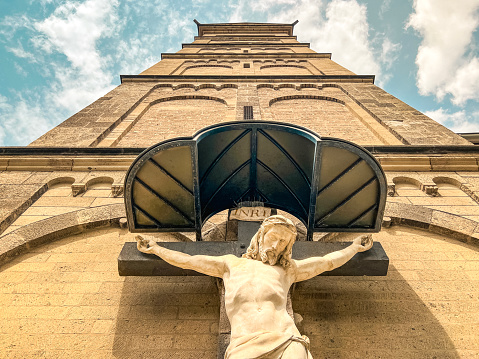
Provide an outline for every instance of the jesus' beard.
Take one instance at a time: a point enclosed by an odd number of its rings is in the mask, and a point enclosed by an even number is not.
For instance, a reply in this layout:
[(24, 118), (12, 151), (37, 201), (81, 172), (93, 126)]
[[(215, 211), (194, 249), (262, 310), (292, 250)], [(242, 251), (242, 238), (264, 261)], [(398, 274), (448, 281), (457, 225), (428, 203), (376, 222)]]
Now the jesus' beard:
[(276, 264), (278, 261), (278, 257), (274, 251), (273, 250), (269, 250), (265, 251), (263, 248), (261, 241), (259, 244), (259, 252), (261, 259), (263, 263), (266, 263), (272, 266), (276, 265)]

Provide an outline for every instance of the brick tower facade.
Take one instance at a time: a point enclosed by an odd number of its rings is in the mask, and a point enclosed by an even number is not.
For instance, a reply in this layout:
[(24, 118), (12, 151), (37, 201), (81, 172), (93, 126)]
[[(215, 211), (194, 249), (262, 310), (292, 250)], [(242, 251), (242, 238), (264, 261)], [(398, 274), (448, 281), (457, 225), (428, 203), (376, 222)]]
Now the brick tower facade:
[[(161, 61), (138, 75), (123, 75), (121, 85), (25, 147), (0, 149), (0, 338), (7, 357), (99, 357), (216, 358), (219, 325), (219, 301), (215, 281), (210, 278), (119, 278), (115, 262), (124, 242), (134, 238), (124, 227), (123, 182), (127, 168), (142, 150), (166, 139), (190, 135), (212, 124), (242, 120), (287, 122), (309, 128), (321, 136), (342, 138), (364, 146), (379, 160), (388, 178), (388, 200), (383, 230), (374, 237), (381, 241), (391, 260), (388, 277), (349, 278), (345, 277), (316, 278), (297, 286), (292, 298), (300, 329), (310, 337), (314, 358), (392, 357), (401, 358), (436, 357), (446, 358), (471, 357), (478, 354), (479, 276), (479, 150), (468, 141), (374, 85), (374, 76), (355, 74), (331, 60), (331, 54), (315, 52), (293, 35), (294, 24), (239, 23), (235, 24), (198, 24), (198, 36), (176, 53), (163, 54)], [(219, 240), (227, 240), (226, 214), (219, 214), (204, 226), (204, 235)], [(158, 241), (194, 241), (189, 233), (156, 234)], [(317, 241), (349, 240), (351, 236), (314, 234)]]

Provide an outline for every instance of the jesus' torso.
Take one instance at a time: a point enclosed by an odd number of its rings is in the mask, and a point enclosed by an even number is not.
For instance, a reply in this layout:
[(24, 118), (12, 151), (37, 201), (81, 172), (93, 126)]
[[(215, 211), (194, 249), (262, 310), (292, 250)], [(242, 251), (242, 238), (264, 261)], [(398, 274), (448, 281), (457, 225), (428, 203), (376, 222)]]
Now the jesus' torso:
[(296, 336), (300, 335), (291, 317), (286, 310), (287, 297), (289, 289), (294, 280), (293, 268), (286, 269), (279, 265), (272, 266), (257, 260), (229, 256), (226, 262), (228, 269), (223, 278), (225, 289), (225, 305), (227, 314), (231, 324), (232, 332), (232, 340), (248, 334), (263, 331), (289, 333)]

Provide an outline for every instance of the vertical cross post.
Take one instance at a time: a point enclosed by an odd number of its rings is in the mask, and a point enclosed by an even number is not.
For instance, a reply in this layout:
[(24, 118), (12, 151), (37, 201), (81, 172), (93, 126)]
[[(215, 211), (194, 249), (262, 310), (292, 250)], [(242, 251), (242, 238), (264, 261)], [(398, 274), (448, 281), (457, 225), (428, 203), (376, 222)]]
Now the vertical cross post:
[[(263, 220), (272, 215), (276, 214), (276, 210), (263, 207), (243, 207), (229, 211), (228, 225), (235, 221), (237, 222), (237, 236), (237, 244), (239, 247), (240, 254), (243, 255), (246, 251), (254, 234), (258, 231)], [(229, 344), (231, 335), (231, 327), (226, 313), (225, 304), (225, 290), (223, 282), (221, 279), (217, 279), (217, 283), (220, 299), (220, 314), (218, 340), (218, 359), (223, 359), (225, 354), (226, 349)], [(291, 290), (288, 294), (287, 311), (294, 320), (291, 298)]]

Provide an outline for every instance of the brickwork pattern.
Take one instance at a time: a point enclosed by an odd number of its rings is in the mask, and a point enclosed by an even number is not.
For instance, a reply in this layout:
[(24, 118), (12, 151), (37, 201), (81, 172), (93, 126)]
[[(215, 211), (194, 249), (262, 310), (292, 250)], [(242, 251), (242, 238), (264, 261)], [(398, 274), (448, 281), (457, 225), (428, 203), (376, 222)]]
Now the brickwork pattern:
[[(111, 184), (109, 199), (99, 199), (91, 201), (80, 197), (72, 197), (72, 183), (80, 183), (86, 185), (90, 182), (95, 182), (97, 178), (109, 178), (110, 183), (122, 183), (125, 173), (113, 171), (103, 172), (98, 171), (84, 172), (60, 171), (39, 172), (31, 171), (0, 171), (0, 236), (29, 223), (42, 219), (82, 208), (114, 203), (123, 199), (111, 198)], [(67, 185), (61, 189), (53, 188), (58, 184), (67, 181)]]
[[(216, 123), (234, 120), (234, 110), (236, 99), (236, 90), (235, 85), (229, 84), (216, 85), (211, 83), (198, 85), (185, 83), (174, 87), (170, 84), (157, 85), (143, 100), (139, 105), (125, 121), (112, 131), (113, 135), (111, 141), (100, 142), (100, 146), (109, 145), (121, 147), (146, 147), (170, 138), (182, 136), (190, 136), (202, 128)], [(180, 118), (177, 113), (181, 113)]]
[[(369, 129), (362, 125), (361, 121), (357, 118), (345, 107), (344, 103), (349, 100), (342, 92), (334, 88), (316, 89), (318, 88), (302, 88), (298, 90), (285, 87), (275, 90), (268, 87), (260, 87), (259, 92), (262, 116), (263, 120), (269, 120), (293, 123), (310, 129), (322, 136), (336, 137), (352, 141), (362, 145), (371, 144), (382, 144), (383, 142), (373, 133)], [(284, 98), (284, 101), (275, 101), (279, 98)]]
[(395, 189), (395, 195), (388, 197), (388, 202), (409, 204), (454, 214), (474, 221), (479, 222), (479, 186), (479, 175), (475, 173), (457, 173), (449, 172), (437, 173), (411, 172), (407, 173), (395, 172), (386, 172), (388, 183), (394, 183)]
[(479, 255), (477, 248), (440, 236), (402, 227), (391, 227), (374, 236), (383, 246), (390, 259), (390, 269), (387, 277), (320, 277), (298, 284), (293, 296), (293, 305), (295, 312), (303, 316), (302, 330), (311, 340), (313, 358), (346, 358), (476, 358), (479, 354), (479, 336), (476, 330), (479, 325)]
[[(133, 241), (133, 235), (118, 229), (104, 229), (69, 237), (38, 248), (0, 268), (0, 341), (4, 358), (62, 357), (121, 358), (216, 358), (219, 311), (219, 299), (215, 282), (212, 278), (158, 277), (117, 277), (116, 259), (124, 241)], [(299, 329), (311, 339), (313, 357), (318, 358), (475, 358), (479, 353), (479, 252), (473, 247), (445, 237), (403, 227), (394, 226), (373, 236), (382, 243), (391, 260), (388, 277), (320, 277), (298, 284), (292, 296), (294, 310), (304, 318)], [(166, 234), (157, 234), (157, 241), (177, 241), (176, 237)], [(350, 239), (350, 235), (343, 235), (340, 239)]]
[(68, 119), (30, 144), (31, 146), (76, 147), (87, 147), (96, 144), (99, 136), (122, 119), (142, 97), (146, 95), (153, 86), (148, 83), (124, 83)]
[[(296, 75), (342, 76), (355, 74), (327, 58), (307, 56), (315, 52), (284, 32), (244, 37), (237, 33), (196, 37), (194, 43), (177, 52), (188, 56), (168, 56), (142, 73), (159, 77), (146, 79), (127, 79), (119, 86), (35, 141), (31, 146), (100, 147), (146, 147), (171, 137), (188, 136), (206, 126), (226, 121), (243, 120), (243, 106), (253, 106), (254, 120), (285, 121), (308, 127), (324, 136), (334, 136), (363, 144), (462, 145), (470, 143), (362, 78), (338, 79), (250, 80), (252, 75), (280, 75), (292, 78)], [(435, 173), (411, 172), (411, 159), (396, 165), (399, 173), (388, 173), (388, 186), (396, 196), (388, 198), (388, 209), (393, 215), (410, 208), (423, 225), (437, 232), (451, 234), (447, 237), (398, 226), (384, 229), (374, 237), (383, 244), (391, 260), (388, 277), (340, 278), (316, 278), (298, 285), (293, 295), (294, 310), (305, 318), (299, 328), (311, 338), (313, 357), (318, 358), (479, 358), (479, 257), (477, 247), (456, 241), (458, 232), (478, 240), (479, 176), (476, 172)], [(127, 358), (216, 358), (219, 312), (219, 301), (215, 280), (208, 278), (118, 277), (116, 260), (124, 242), (133, 240), (133, 235), (124, 230), (110, 228), (75, 235), (35, 249), (0, 268), (0, 358), (58, 357)], [(113, 198), (111, 185), (123, 182), (124, 171), (59, 171), (58, 159), (52, 159), (49, 170), (0, 171), (0, 233), (7, 228), (8, 238), (41, 225), (41, 220), (58, 222), (82, 209), (90, 212), (72, 223), (79, 223), (76, 230), (81, 231), (96, 219), (107, 217), (100, 206), (122, 202), (123, 198)], [(228, 237), (223, 214), (204, 225), (205, 239)], [(449, 158), (417, 159), (415, 171), (443, 170)], [(158, 234), (158, 240), (172, 241), (194, 239), (192, 234)], [(453, 171), (469, 171), (477, 166), (476, 158), (464, 158)], [(115, 220), (123, 216), (123, 208), (116, 204)], [(218, 75), (245, 76), (233, 82)], [(245, 50), (252, 54), (265, 54), (258, 58), (244, 58)], [(54, 181), (59, 178), (68, 178), (66, 187)], [(173, 79), (160, 78), (172, 74), (184, 76)], [(346, 235), (333, 235), (334, 239), (351, 239)], [(16, 245), (15, 238), (2, 244)], [(104, 182), (94, 180), (103, 177), (112, 179)], [(61, 235), (55, 231), (49, 238), (57, 238)], [(315, 239), (328, 240), (317, 233)], [(194, 76), (212, 76), (200, 80)]]
[[(354, 141), (354, 138), (361, 138), (359, 144), (383, 144), (396, 145), (401, 143), (395, 136), (359, 106), (342, 90), (340, 85), (334, 84), (294, 83), (282, 83), (277, 85), (267, 84), (257, 84), (260, 99), (262, 119), (267, 120), (274, 120), (275, 116), (274, 112), (278, 107), (278, 100), (288, 100), (279, 107), (285, 107), (288, 103), (290, 108), (294, 108), (294, 113), (282, 121), (291, 122), (296, 120), (299, 125), (307, 127), (323, 136), (332, 136)], [(295, 101), (301, 100), (311, 102), (306, 106), (295, 107)], [(323, 111), (320, 106), (329, 106), (332, 111)]]
[(378, 87), (371, 84), (343, 84), (342, 88), (356, 101), (374, 117), (378, 119), (383, 125), (388, 127), (404, 139), (406, 144), (417, 145), (470, 145), (471, 143), (403, 102)]
[[(146, 147), (167, 139), (184, 136), (190, 136), (204, 127), (218, 123), (234, 120), (234, 108), (214, 100), (196, 99), (186, 99), (164, 102), (160, 103), (151, 107), (118, 144), (119, 147)], [(182, 115), (179, 119), (177, 115), (179, 111)]]
[[(71, 237), (49, 245), (41, 247), (0, 269), (0, 342), (2, 358), (119, 358), (177, 358), (206, 359), (215, 358), (219, 312), (219, 301), (214, 279), (208, 278), (118, 277), (116, 259), (124, 242), (133, 240), (133, 235), (124, 230), (101, 230)], [(164, 235), (164, 240), (175, 241), (175, 237)]]
[(72, 191), (72, 186), (68, 183), (61, 183), (51, 187), (10, 225), (1, 235), (5, 235), (12, 231), (26, 225), (48, 218), (62, 214), (82, 209), (95, 207), (118, 203), (123, 203), (123, 197), (115, 198), (112, 193), (111, 183), (104, 183), (100, 182), (88, 187), (87, 191), (74, 197)]

